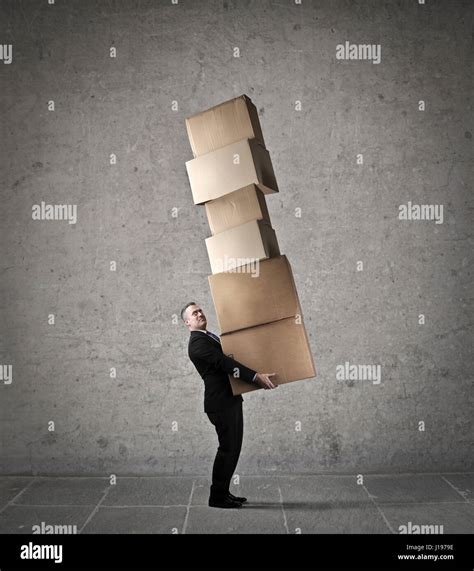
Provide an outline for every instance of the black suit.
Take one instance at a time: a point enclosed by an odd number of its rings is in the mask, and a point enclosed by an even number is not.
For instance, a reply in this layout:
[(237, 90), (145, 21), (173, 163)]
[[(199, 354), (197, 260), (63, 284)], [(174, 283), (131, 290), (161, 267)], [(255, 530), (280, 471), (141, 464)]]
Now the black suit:
[(214, 426), (219, 440), (219, 446), (214, 462), (212, 475), (211, 498), (222, 499), (228, 492), (231, 479), (239, 458), (243, 435), (243, 420), (242, 407), (243, 397), (239, 395), (234, 396), (228, 378), (228, 374), (234, 375), (237, 370), (240, 379), (252, 382), (256, 372), (224, 354), (220, 343), (203, 331), (191, 331), (188, 348), (188, 355), (205, 383), (204, 410)]

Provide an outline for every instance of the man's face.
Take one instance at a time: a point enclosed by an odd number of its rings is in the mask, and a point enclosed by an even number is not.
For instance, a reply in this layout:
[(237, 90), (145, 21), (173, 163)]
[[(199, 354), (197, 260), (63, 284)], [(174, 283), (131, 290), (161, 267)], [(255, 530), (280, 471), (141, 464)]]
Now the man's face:
[(201, 308), (197, 305), (192, 305), (187, 308), (186, 312), (186, 316), (185, 323), (190, 330), (205, 330), (207, 325), (207, 320)]

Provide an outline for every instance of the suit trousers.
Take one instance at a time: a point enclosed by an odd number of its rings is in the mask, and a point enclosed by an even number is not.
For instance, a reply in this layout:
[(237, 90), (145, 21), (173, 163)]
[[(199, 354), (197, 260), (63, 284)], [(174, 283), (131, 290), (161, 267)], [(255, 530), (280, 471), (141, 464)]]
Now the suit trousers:
[(242, 401), (240, 400), (230, 407), (214, 412), (210, 412), (206, 413), (210, 421), (214, 425), (218, 438), (219, 445), (214, 461), (212, 473), (212, 484), (210, 490), (210, 496), (216, 499), (220, 499), (225, 497), (229, 491), (230, 482), (239, 458), (242, 444), (243, 434), (243, 420)]

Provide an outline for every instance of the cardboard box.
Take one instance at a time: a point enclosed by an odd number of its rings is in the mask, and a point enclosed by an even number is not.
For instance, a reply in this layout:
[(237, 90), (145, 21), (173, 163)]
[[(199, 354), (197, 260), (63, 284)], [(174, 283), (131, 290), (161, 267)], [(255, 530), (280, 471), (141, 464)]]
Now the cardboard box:
[[(277, 373), (271, 380), (276, 384), (280, 385), (317, 376), (304, 324), (301, 318), (299, 323), (292, 317), (235, 332), (222, 335), (221, 340), (223, 350), (226, 355), (230, 355), (236, 360), (260, 373)], [(232, 390), (235, 395), (259, 389), (259, 386), (229, 375)], [(301, 311), (297, 312), (301, 316)]]
[(193, 196), (194, 204), (202, 204), (208, 201), (219, 198), (251, 184), (257, 185), (264, 194), (279, 192), (275, 177), (269, 153), (265, 148), (254, 139), (244, 139), (237, 142), (186, 162), (186, 167)]
[(262, 220), (271, 226), (271, 223), (266, 202), (265, 196), (262, 192), (256, 185), (253, 184), (216, 199), (205, 203), (205, 209), (212, 235), (222, 232), (226, 230), (253, 220)]
[(243, 95), (186, 118), (186, 127), (194, 158), (203, 155), (243, 139), (257, 139), (264, 147), (265, 144), (256, 108), (249, 97)]
[(255, 261), (280, 255), (276, 234), (271, 226), (261, 221), (254, 220), (210, 237), (205, 240), (212, 272), (214, 274), (231, 270)]
[(212, 296), (221, 334), (228, 333), (294, 316), (299, 312), (299, 300), (290, 264), (286, 256), (283, 255), (262, 260), (238, 268), (239, 272), (231, 272), (217, 273), (208, 277)]

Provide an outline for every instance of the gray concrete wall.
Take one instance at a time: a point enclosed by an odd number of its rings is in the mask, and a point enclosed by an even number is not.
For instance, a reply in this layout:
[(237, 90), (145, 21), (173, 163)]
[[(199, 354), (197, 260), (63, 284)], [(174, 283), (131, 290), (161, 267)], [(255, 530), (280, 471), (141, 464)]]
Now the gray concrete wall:
[[(13, 62), (0, 65), (1, 138), (1, 326), (0, 363), (12, 366), (13, 380), (0, 382), (2, 474), (209, 474), (217, 437), (203, 410), (203, 383), (187, 356), (188, 332), (175, 317), (184, 302), (195, 299), (207, 312), (210, 330), (218, 332), (207, 280), (210, 269), (204, 241), (209, 234), (204, 208), (193, 205), (184, 163), (191, 158), (184, 117), (246, 92), (256, 104), (281, 191), (266, 200), (281, 249), (291, 262), (318, 371), (318, 378), (244, 396), (245, 436), (237, 473), (370, 473), (472, 469), (472, 230), (468, 223), (472, 208), (472, 75), (472, 3), (468, 1), (365, 1), (217, 0), (141, 1), (43, 0), (1, 0), (1, 43), (13, 45)], [(40, 203), (77, 205), (77, 222), (32, 220), (32, 206)], [(336, 379), (337, 366), (347, 363), (381, 365), (381, 383)], [(381, 44), (381, 62), (336, 59), (337, 44)], [(406, 203), (444, 205), (443, 222), (399, 219), (399, 206)]]

